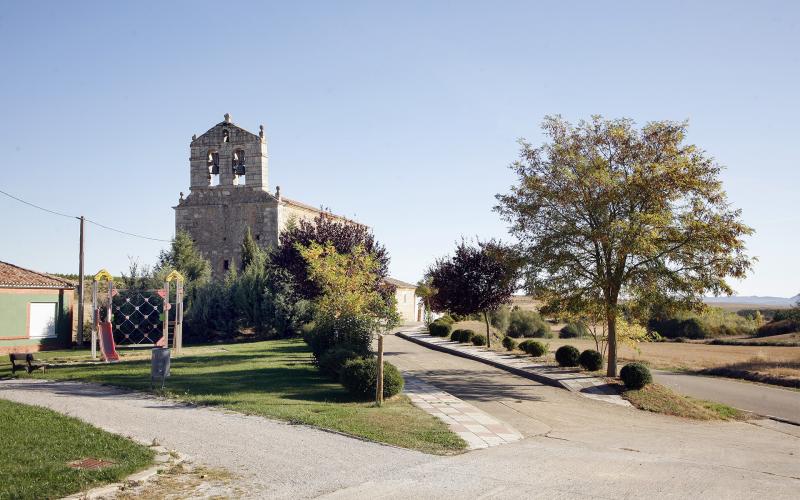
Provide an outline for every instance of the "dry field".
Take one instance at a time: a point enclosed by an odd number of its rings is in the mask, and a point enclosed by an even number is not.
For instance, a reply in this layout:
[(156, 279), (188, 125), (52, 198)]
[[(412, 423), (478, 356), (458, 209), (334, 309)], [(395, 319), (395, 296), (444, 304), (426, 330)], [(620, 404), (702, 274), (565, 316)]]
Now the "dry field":
[[(627, 346), (619, 346), (619, 356), (624, 361), (642, 361), (654, 368), (672, 370), (682, 370), (695, 371), (710, 370), (712, 374), (792, 386), (800, 388), (800, 347), (732, 345), (716, 345), (688, 342), (680, 342), (640, 343), (638, 351)], [(553, 353), (560, 346), (570, 344), (581, 350), (595, 348), (595, 343), (591, 338), (575, 339), (536, 339), (549, 344), (549, 358), (553, 359)], [(477, 321), (463, 321), (453, 325), (453, 329), (464, 328), (471, 329), (480, 334), (485, 334), (485, 323)], [(501, 343), (502, 335), (492, 327), (492, 347), (499, 351), (503, 350)], [(775, 342), (798, 341), (800, 334), (794, 333), (774, 337)], [(553, 325), (552, 329), (555, 336), (562, 325)], [(752, 341), (770, 341), (773, 337), (766, 337)]]

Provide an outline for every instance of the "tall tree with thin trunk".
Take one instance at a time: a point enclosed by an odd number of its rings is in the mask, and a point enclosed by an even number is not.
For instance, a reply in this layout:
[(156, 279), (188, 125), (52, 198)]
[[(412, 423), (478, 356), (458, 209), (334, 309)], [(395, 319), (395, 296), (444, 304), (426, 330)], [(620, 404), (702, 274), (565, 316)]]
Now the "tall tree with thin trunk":
[(454, 256), (440, 259), (433, 264), (426, 274), (426, 281), (432, 292), (429, 298), (432, 309), (440, 311), (447, 311), (460, 315), (482, 313), (486, 324), (487, 346), (491, 348), (491, 336), (488, 315), (504, 304), (509, 302), (512, 295), (517, 288), (519, 264), (513, 252), (508, 248), (497, 242), (478, 242), (476, 246), (472, 246), (463, 241), (457, 246)]
[(746, 253), (743, 237), (754, 232), (741, 221), (740, 211), (730, 207), (720, 178), (721, 166), (703, 150), (685, 142), (687, 123), (652, 122), (639, 129), (628, 119), (606, 120), (598, 116), (574, 125), (557, 116), (544, 119), (543, 130), (549, 141), (537, 148), (522, 140), (520, 158), (511, 166), (519, 179), (508, 194), (498, 195), (498, 211), (510, 223), (526, 261), (524, 273), (528, 291), (541, 291), (554, 309), (575, 310), (590, 297), (601, 297), (608, 334), (608, 376), (617, 376), (617, 320), (621, 301), (643, 299), (699, 307), (703, 294), (732, 294), (727, 278), (743, 278), (753, 263)]

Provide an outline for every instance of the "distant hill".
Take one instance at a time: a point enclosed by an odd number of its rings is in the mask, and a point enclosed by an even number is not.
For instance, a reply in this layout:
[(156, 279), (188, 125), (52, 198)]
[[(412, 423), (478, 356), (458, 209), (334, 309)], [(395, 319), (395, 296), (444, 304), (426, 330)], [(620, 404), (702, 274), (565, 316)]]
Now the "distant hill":
[(766, 296), (735, 296), (707, 297), (702, 300), (707, 304), (723, 306), (734, 305), (741, 305), (767, 307), (776, 307), (780, 308), (787, 307), (792, 307), (800, 301), (800, 294), (790, 298)]

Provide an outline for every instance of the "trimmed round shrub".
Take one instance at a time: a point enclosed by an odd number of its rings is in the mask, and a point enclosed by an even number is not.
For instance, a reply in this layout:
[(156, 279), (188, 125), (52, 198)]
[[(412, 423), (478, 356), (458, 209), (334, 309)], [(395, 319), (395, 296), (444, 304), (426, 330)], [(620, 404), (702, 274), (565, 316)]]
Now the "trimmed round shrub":
[(335, 380), (339, 379), (341, 369), (347, 361), (359, 358), (359, 354), (345, 347), (334, 347), (324, 352), (316, 362), (321, 372)]
[(580, 351), (572, 345), (566, 345), (557, 349), (555, 355), (556, 360), (560, 366), (567, 367), (571, 367), (578, 366), (578, 363), (580, 355)]
[(588, 349), (583, 351), (580, 355), (578, 360), (581, 367), (589, 371), (596, 371), (601, 368), (603, 363), (603, 359), (601, 353), (595, 350)]
[(447, 337), (450, 333), (452, 328), (451, 324), (440, 320), (436, 320), (428, 326), (429, 333), (433, 336), (442, 337)]
[[(341, 369), (340, 376), (340, 382), (352, 395), (360, 399), (367, 400), (375, 397), (378, 365), (376, 357), (348, 360)], [(391, 397), (401, 392), (404, 386), (404, 380), (398, 369), (389, 362), (384, 362), (383, 393), (384, 398)]]
[(552, 334), (549, 325), (541, 318), (539, 314), (533, 311), (526, 311), (518, 309), (513, 309), (510, 314), (510, 318), (507, 333), (510, 336), (515, 338), (524, 337), (530, 338), (535, 337), (541, 338), (552, 337)]
[(508, 351), (512, 351), (517, 347), (517, 343), (513, 338), (506, 336), (502, 339), (502, 343), (503, 347), (507, 349)]
[(548, 352), (548, 346), (538, 341), (530, 340), (525, 340), (519, 344), (519, 348), (528, 354), (534, 357), (540, 357), (544, 355)]
[(648, 368), (644, 365), (640, 363), (629, 363), (624, 366), (620, 372), (620, 377), (627, 388), (635, 390), (643, 388), (646, 385), (652, 382), (652, 376)]
[(472, 336), (471, 340), (474, 346), (483, 346), (487, 344), (487, 337), (484, 335), (479, 334), (477, 335)]
[(559, 332), (559, 338), (577, 338), (584, 337), (588, 335), (588, 331), (586, 327), (583, 323), (575, 323), (571, 322), (564, 326)]
[(451, 340), (458, 342), (465, 343), (470, 343), (475, 335), (475, 331), (468, 329), (459, 329), (455, 331), (451, 336)]

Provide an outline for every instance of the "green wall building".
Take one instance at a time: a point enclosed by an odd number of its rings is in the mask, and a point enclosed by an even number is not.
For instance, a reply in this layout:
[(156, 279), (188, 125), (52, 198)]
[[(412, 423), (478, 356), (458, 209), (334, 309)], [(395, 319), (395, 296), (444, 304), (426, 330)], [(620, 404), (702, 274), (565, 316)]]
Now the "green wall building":
[(0, 353), (17, 352), (32, 352), (45, 349), (69, 347), (72, 343), (73, 321), (73, 300), (75, 284), (64, 279), (33, 271), (0, 261)]

